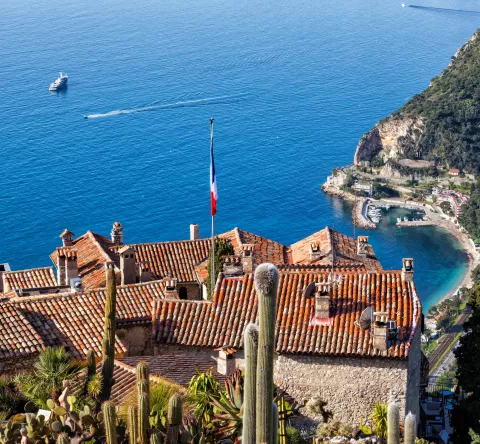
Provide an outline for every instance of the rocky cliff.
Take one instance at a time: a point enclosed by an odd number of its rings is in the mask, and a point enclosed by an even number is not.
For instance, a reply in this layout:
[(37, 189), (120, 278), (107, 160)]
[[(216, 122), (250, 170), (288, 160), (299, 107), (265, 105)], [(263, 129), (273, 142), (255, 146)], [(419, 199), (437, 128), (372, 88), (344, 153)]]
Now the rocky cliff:
[(405, 159), (427, 160), (447, 165), (452, 168), (457, 168), (476, 173), (480, 172), (480, 46), (479, 31), (477, 31), (470, 40), (459, 49), (446, 69), (430, 82), (430, 86), (420, 94), (416, 95), (401, 108), (377, 124), (360, 139), (353, 162), (357, 165), (366, 161), (378, 166)]
[(375, 157), (380, 158), (384, 164), (389, 160), (398, 160), (412, 156), (416, 156), (419, 151), (419, 142), (424, 129), (424, 123), (421, 117), (416, 118), (390, 119), (379, 123), (361, 138), (356, 150), (354, 158), (354, 163), (358, 165), (362, 162), (367, 161), (372, 161)]

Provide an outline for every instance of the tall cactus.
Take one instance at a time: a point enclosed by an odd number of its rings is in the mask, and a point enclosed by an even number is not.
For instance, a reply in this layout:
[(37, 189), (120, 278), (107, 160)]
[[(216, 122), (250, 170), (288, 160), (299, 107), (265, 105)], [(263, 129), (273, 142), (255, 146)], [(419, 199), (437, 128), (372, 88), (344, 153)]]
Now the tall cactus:
[(103, 414), (105, 431), (106, 443), (109, 444), (117, 444), (116, 421), (116, 407), (114, 403), (110, 401), (108, 401), (103, 404)]
[(147, 444), (149, 440), (148, 434), (149, 424), (150, 403), (149, 394), (149, 369), (148, 364), (144, 362), (140, 362), (137, 366), (136, 370), (137, 382), (138, 404), (138, 441), (142, 444)]
[(127, 427), (129, 438), (129, 443), (136, 444), (138, 439), (138, 407), (133, 405), (128, 407), (127, 414)]
[(179, 439), (179, 429), (182, 422), (182, 403), (181, 398), (177, 395), (173, 395), (169, 400), (168, 406), (167, 419), (167, 444), (177, 444)]
[(388, 406), (387, 415), (387, 444), (400, 444), (400, 412), (399, 405), (394, 402), (390, 402)]
[(101, 374), (102, 376), (102, 389), (101, 400), (104, 401), (109, 400), (113, 383), (114, 361), (115, 351), (116, 297), (116, 289), (115, 274), (113, 266), (107, 265), (106, 274), (106, 282), (107, 286), (106, 291), (104, 329), (104, 335), (102, 345), (103, 362)]
[(58, 435), (56, 442), (56, 444), (69, 444), (70, 442), (69, 436), (65, 433), (62, 433)]
[(407, 444), (414, 444), (416, 439), (416, 431), (417, 427), (416, 423), (416, 419), (415, 415), (410, 412), (409, 412), (405, 419), (404, 432), (404, 443)]
[(256, 443), (261, 444), (272, 444), (273, 432), (273, 406), (272, 402), (274, 385), (273, 380), (276, 304), (276, 297), (279, 278), (279, 274), (277, 269), (274, 265), (266, 263), (261, 265), (256, 269), (254, 281), (256, 290), (258, 296), (259, 318), (259, 330), (257, 376), (256, 407)]
[(256, 324), (251, 323), (247, 325), (244, 333), (245, 361), (244, 392), (243, 417), (242, 444), (255, 444), (256, 434), (256, 378), (258, 347), (258, 336), (259, 332)]
[(95, 355), (94, 351), (90, 349), (90, 350), (87, 351), (87, 373), (84, 386), (83, 392), (84, 396), (87, 396), (88, 392), (88, 387), (89, 383), (91, 380), (96, 374), (96, 362)]
[(272, 444), (278, 444), (278, 436), (279, 416), (279, 412), (278, 407), (276, 403), (273, 403), (272, 407), (273, 409), (273, 414), (272, 435)]

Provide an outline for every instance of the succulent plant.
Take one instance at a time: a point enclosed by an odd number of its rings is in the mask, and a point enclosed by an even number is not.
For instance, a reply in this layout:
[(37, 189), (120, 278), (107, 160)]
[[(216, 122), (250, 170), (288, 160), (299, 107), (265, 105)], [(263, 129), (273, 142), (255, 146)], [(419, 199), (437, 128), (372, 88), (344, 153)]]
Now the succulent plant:
[(245, 361), (244, 392), (243, 419), (243, 425), (242, 440), (243, 444), (255, 444), (256, 434), (256, 410), (255, 406), (256, 400), (256, 373), (257, 365), (258, 343), (258, 325), (251, 323), (245, 328), (244, 335)]
[(138, 407), (133, 405), (128, 407), (127, 414), (127, 429), (130, 443), (136, 444), (138, 439)]
[(180, 426), (182, 422), (182, 402), (180, 396), (174, 394), (169, 400), (167, 416), (167, 444), (178, 444), (179, 438)]
[(394, 402), (390, 402), (388, 406), (387, 417), (387, 444), (400, 444), (400, 414), (399, 405)]
[(106, 401), (103, 405), (102, 408), (104, 420), (105, 432), (105, 436), (107, 444), (117, 444), (116, 421), (116, 407), (114, 403), (110, 401)]
[(416, 439), (416, 431), (417, 427), (416, 423), (416, 419), (415, 415), (410, 412), (409, 412), (407, 416), (405, 417), (404, 436), (404, 443), (407, 444), (414, 444)]

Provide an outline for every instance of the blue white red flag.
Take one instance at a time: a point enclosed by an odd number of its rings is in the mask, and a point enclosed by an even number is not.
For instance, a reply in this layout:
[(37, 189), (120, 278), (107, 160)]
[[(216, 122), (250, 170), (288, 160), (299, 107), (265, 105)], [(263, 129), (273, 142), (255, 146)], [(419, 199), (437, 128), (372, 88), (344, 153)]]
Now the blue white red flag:
[(210, 156), (210, 183), (211, 205), (211, 215), (214, 216), (216, 215), (217, 203), (218, 198), (217, 191), (216, 175), (214, 162), (213, 139), (213, 119), (211, 119), (211, 133)]

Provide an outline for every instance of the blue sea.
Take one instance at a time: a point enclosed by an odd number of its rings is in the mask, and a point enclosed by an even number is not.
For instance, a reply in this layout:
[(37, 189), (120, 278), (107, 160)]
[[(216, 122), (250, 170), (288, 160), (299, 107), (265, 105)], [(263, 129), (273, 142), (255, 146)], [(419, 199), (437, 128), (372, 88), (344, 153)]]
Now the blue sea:
[[(48, 254), (60, 243), (59, 234), (66, 226), (79, 236), (88, 229), (108, 235), (114, 220), (123, 223), (127, 242), (146, 242), (188, 238), (189, 223), (199, 223), (203, 237), (210, 236), (209, 195), (209, 118), (214, 116), (217, 179), (219, 198), (216, 225), (218, 233), (238, 226), (288, 245), (328, 225), (353, 235), (349, 205), (325, 196), (319, 188), (333, 167), (351, 163), (358, 139), (374, 124), (424, 88), (449, 62), (452, 55), (476, 30), (480, 17), (479, 0), (415, 0), (422, 8), (401, 8), (401, 0), (274, 1), (166, 0), (35, 0), (0, 0), (0, 142), (0, 262), (9, 262), (13, 269), (49, 265)], [(417, 287), (425, 309), (457, 285), (466, 269), (466, 257), (455, 240), (440, 230), (429, 228), (401, 230), (385, 222), (378, 231), (368, 233), (384, 268), (400, 268), (402, 257), (415, 257)], [(48, 87), (60, 70), (69, 74), (69, 89), (64, 93), (49, 93)]]

